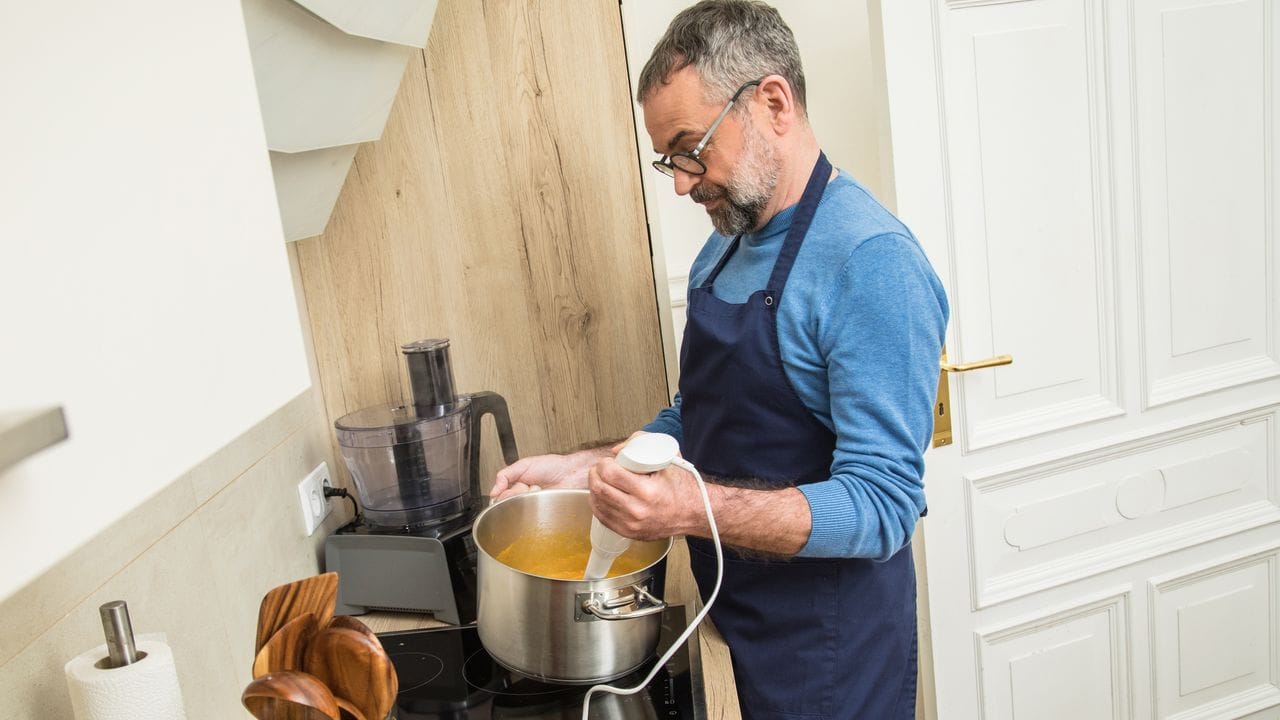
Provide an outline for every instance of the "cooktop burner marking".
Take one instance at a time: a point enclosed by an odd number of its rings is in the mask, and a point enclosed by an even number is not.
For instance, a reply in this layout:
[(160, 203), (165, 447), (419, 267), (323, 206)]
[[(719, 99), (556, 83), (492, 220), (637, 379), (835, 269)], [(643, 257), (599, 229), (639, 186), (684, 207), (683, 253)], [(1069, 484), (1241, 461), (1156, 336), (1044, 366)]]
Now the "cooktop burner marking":
[(399, 692), (406, 692), (426, 685), (441, 675), (445, 666), (441, 659), (432, 654), (415, 652), (388, 654), (395, 668), (400, 685)]
[[(483, 650), (477, 650), (464, 662), (463, 676), (470, 687), (495, 695), (518, 695), (525, 696), (548, 695), (561, 695), (569, 698), (577, 694), (584, 694), (589, 686), (550, 683), (501, 667)], [(484, 678), (487, 674), (491, 675), (496, 671), (499, 677), (509, 677), (511, 682), (509, 686), (494, 688), (492, 680), (487, 684), (475, 680)]]

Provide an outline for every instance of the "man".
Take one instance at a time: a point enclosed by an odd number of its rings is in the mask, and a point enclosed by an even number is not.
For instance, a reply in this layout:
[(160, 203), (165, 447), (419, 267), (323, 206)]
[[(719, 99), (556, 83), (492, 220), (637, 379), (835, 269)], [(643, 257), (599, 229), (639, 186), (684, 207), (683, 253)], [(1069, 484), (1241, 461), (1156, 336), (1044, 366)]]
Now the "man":
[[(741, 709), (745, 717), (912, 718), (914, 713), (916, 666), (915, 578), (909, 542), (917, 519), (925, 510), (922, 456), (931, 434), (933, 401), (948, 307), (941, 285), (910, 231), (849, 176), (830, 167), (806, 118), (804, 75), (793, 35), (772, 7), (743, 0), (706, 0), (676, 16), (640, 75), (638, 94), (659, 171), (672, 177), (676, 192), (704, 206), (716, 229), (691, 267), (678, 399), (643, 430), (675, 435), (685, 456), (705, 475), (726, 554), (723, 588), (710, 614), (732, 650)], [(646, 478), (622, 470), (606, 449), (522, 459), (499, 473), (492, 493), (498, 498), (536, 486), (589, 486), (593, 511), (608, 527), (635, 540), (687, 535), (693, 571), (705, 600), (715, 579), (715, 561), (700, 495), (691, 475), (675, 467)]]

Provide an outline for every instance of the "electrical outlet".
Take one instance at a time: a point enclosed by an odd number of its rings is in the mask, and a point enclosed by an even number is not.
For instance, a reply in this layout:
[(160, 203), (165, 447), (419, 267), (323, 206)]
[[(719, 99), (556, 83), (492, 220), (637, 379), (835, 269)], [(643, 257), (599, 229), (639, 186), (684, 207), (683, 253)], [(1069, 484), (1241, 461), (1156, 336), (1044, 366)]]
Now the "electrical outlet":
[(297, 486), (307, 536), (313, 535), (316, 529), (332, 510), (331, 499), (324, 496), (323, 488), (332, 485), (327, 464), (323, 462), (305, 477)]

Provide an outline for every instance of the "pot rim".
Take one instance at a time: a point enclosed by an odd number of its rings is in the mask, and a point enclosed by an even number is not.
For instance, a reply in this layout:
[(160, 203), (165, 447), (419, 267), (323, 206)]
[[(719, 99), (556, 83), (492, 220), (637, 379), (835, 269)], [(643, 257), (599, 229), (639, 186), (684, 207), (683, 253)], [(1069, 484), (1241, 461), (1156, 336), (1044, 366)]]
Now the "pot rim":
[[(506, 570), (528, 577), (558, 583), (581, 583), (592, 584), (605, 583), (625, 585), (635, 581), (639, 575), (647, 572), (666, 559), (674, 544), (674, 537), (665, 538), (666, 546), (662, 552), (653, 562), (628, 574), (594, 580), (555, 578), (528, 572), (508, 565), (499, 560), (492, 554), (477, 540), (474, 544), (478, 552)], [(590, 490), (583, 488), (550, 488), (533, 491), (528, 491), (511, 496), (490, 504), (473, 521), (473, 539), (475, 535), (475, 528), (479, 527), (486, 516), (495, 508), (505, 503), (528, 496), (549, 494), (558, 495), (590, 495)], [(662, 540), (637, 542), (663, 542)]]

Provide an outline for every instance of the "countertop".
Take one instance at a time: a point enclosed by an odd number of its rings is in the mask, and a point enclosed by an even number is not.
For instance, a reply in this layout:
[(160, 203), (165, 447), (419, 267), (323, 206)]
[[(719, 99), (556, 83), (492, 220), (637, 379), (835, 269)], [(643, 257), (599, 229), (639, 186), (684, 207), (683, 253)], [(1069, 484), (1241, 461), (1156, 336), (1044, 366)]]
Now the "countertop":
[[(741, 720), (729, 651), (708, 617), (702, 621), (698, 631), (707, 704), (707, 720)], [(665, 600), (672, 604), (682, 604), (696, 608), (701, 604), (688, 568), (688, 551), (683, 539), (677, 539), (668, 557), (668, 569)], [(358, 617), (376, 633), (444, 626), (445, 624), (428, 615), (400, 613), (376, 612)]]

